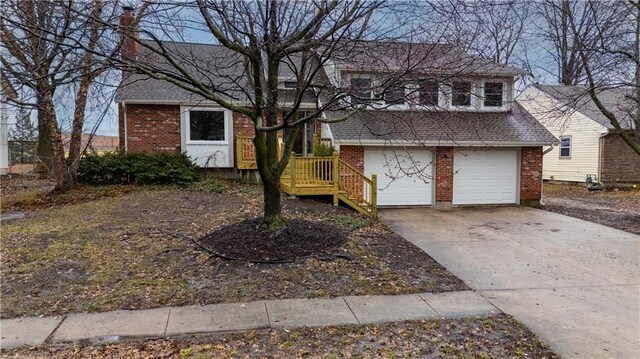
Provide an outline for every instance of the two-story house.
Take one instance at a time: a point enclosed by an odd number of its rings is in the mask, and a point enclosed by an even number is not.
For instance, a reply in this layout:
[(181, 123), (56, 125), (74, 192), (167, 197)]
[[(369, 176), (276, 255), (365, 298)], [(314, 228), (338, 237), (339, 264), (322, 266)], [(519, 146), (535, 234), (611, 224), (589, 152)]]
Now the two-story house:
[[(519, 204), (537, 205), (541, 197), (543, 147), (558, 141), (513, 99), (513, 83), (523, 71), (468, 55), (454, 45), (360, 42), (335, 52), (315, 80), (319, 87), (346, 94), (341, 101), (322, 113), (319, 120), (304, 125), (297, 138), (291, 168), (283, 177), (282, 190), (293, 195), (316, 194), (333, 194), (336, 205), (339, 199), (357, 209), (371, 211), (371, 202), (384, 206), (405, 206)], [(230, 176), (255, 169), (251, 140), (254, 124), (243, 115), (225, 109), (164, 81), (152, 79), (139, 74), (130, 74), (124, 78), (116, 96), (119, 107), (120, 144), (127, 151), (184, 151), (203, 167), (213, 167)], [(236, 56), (223, 46), (183, 43), (169, 43), (180, 52), (204, 59), (229, 59)], [(333, 143), (339, 154), (334, 165), (313, 157), (313, 148), (320, 141)], [(296, 87), (294, 74), (288, 72), (289, 66), (282, 66), (280, 76), (283, 108), (287, 106), (287, 93)], [(316, 110), (323, 97), (312, 91), (300, 106), (300, 112)], [(242, 66), (228, 66), (220, 60), (228, 77), (242, 76)], [(332, 120), (352, 115), (341, 123)], [(242, 91), (238, 91), (237, 101), (242, 99)]]

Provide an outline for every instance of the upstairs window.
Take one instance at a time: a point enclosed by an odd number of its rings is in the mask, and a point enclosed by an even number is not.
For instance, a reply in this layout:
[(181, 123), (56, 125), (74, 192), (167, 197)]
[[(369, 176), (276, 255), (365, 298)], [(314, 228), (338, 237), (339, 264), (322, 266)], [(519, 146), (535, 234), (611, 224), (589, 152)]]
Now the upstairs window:
[(351, 101), (352, 105), (366, 104), (371, 102), (372, 93), (371, 88), (371, 78), (353, 78), (350, 80), (351, 88)]
[(390, 87), (385, 90), (383, 95), (384, 101), (386, 105), (400, 105), (405, 104), (405, 89), (404, 85), (399, 84)]
[(438, 84), (436, 80), (424, 80), (419, 83), (419, 90), (418, 88), (419, 96), (419, 104), (422, 105), (433, 106), (437, 106), (439, 102), (439, 88)]
[(471, 106), (471, 90), (472, 86), (471, 82), (465, 81), (452, 81), (452, 106), (461, 106), (466, 107)]
[(289, 89), (296, 89), (298, 84), (296, 81), (285, 81), (284, 84), (284, 88)]
[(560, 158), (570, 158), (571, 156), (571, 137), (569, 136), (563, 136), (561, 137), (560, 138)]
[(484, 107), (499, 107), (503, 106), (503, 82), (485, 82), (484, 87)]
[(225, 141), (225, 113), (222, 111), (207, 111), (193, 110), (189, 112), (189, 141)]

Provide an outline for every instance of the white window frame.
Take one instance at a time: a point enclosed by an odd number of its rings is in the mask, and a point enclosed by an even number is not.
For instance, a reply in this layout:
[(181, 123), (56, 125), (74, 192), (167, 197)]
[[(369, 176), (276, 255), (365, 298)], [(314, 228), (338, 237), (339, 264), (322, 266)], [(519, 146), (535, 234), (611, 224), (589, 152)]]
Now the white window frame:
[(441, 106), (441, 104), (443, 97), (445, 97), (442, 86), (438, 80), (435, 80), (435, 84), (437, 88), (438, 99), (437, 103), (432, 105), (422, 104), (420, 102), (420, 92), (421, 92), (419, 83), (416, 83), (417, 89), (417, 107), (421, 109), (435, 109)]
[[(405, 83), (402, 83), (402, 87), (404, 94), (403, 103), (397, 104), (393, 104), (387, 103), (387, 102), (384, 98), (384, 94), (380, 100), (378, 105), (384, 106), (389, 109), (403, 109), (407, 108), (410, 101), (408, 97), (407, 96), (409, 84), (407, 82), (403, 82)], [(394, 86), (390, 86), (392, 87), (387, 88), (387, 90), (389, 89)], [(374, 97), (373, 92), (372, 93), (372, 97)]]
[[(560, 139), (560, 142), (558, 148), (559, 155), (559, 159), (571, 159), (572, 155), (572, 136), (568, 135), (564, 136), (560, 136), (559, 141)], [(564, 148), (568, 148), (569, 150), (569, 155), (567, 156), (563, 156), (562, 153), (562, 149)], [(569, 146), (565, 147), (563, 147), (562, 142), (563, 139), (568, 139), (569, 141)]]
[[(208, 145), (206, 144), (215, 145), (229, 145), (232, 136), (230, 123), (231, 121), (231, 112), (227, 109), (222, 108), (218, 107), (187, 107), (185, 112), (185, 143), (188, 145), (193, 144)], [(190, 140), (190, 117), (191, 111), (218, 112), (223, 112), (224, 116), (224, 123), (225, 141), (194, 140)]]
[[(369, 104), (358, 104), (358, 106), (361, 105), (370, 106), (374, 105), (374, 92), (375, 94), (374, 88), (375, 84), (374, 83), (374, 76), (371, 74), (365, 74), (355, 73), (350, 75), (348, 78), (348, 82), (347, 86), (351, 87), (351, 81), (354, 79), (370, 80), (371, 91), (369, 89), (370, 95), (369, 99), (371, 100)], [(349, 105), (354, 107), (353, 103), (353, 99), (351, 95), (349, 95)]]
[[(507, 97), (509, 85), (506, 81), (500, 80), (483, 80), (481, 85), (482, 91), (481, 89), (480, 108), (486, 110), (504, 110), (508, 109), (507, 103), (508, 95)], [(502, 106), (485, 106), (484, 102), (485, 98), (485, 83), (502, 83)]]
[[(449, 98), (448, 102), (450, 109), (455, 110), (462, 110), (466, 111), (476, 108), (474, 105), (474, 95), (477, 91), (477, 85), (475, 81), (470, 79), (461, 79), (459, 80), (451, 80), (448, 86), (449, 88)], [(470, 89), (470, 104), (465, 106), (459, 105), (453, 105), (453, 98), (454, 96), (453, 91), (453, 82), (469, 82), (471, 86)]]

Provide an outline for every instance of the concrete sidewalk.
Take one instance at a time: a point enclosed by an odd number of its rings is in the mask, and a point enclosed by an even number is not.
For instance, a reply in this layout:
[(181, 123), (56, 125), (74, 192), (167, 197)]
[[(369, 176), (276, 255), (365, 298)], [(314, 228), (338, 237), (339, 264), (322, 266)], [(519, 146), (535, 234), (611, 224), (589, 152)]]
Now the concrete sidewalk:
[(19, 347), (25, 345), (38, 345), (51, 342), (72, 342), (84, 340), (97, 341), (116, 341), (122, 337), (164, 337), (196, 333), (222, 332), (269, 328), (336, 325), (345, 324), (363, 324), (425, 319), (438, 317), (453, 318), (498, 314), (498, 310), (480, 295), (471, 290), (445, 293), (426, 293), (392, 296), (352, 296), (327, 299), (297, 299), (275, 300), (201, 306), (169, 307), (145, 310), (71, 314), (61, 317), (39, 318), (23, 318), (0, 320), (0, 347), (4, 349)]

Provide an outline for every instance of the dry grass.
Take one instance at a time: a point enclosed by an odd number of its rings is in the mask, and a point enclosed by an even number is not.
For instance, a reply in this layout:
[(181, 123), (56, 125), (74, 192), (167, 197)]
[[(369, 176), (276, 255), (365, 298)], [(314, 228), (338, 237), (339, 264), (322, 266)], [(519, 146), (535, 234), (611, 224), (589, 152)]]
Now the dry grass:
[(421, 357), (437, 358), (558, 358), (550, 348), (524, 326), (509, 316), (502, 315), (490, 317), (450, 320), (439, 319), (361, 326), (352, 325), (318, 328), (304, 328), (292, 330), (265, 330), (215, 336), (198, 336), (194, 338), (180, 340), (172, 339), (114, 344), (97, 346), (50, 347), (15, 351), (10, 354), (17, 358), (199, 358), (365, 358)]
[[(32, 212), (30, 218), (3, 223), (0, 250), (3, 260), (1, 268), (2, 317), (49, 315), (77, 312), (148, 308), (163, 306), (247, 301), (264, 299), (371, 294), (393, 294), (464, 289), (464, 284), (416, 247), (374, 222), (349, 210), (314, 201), (285, 200), (285, 212), (288, 217), (318, 219), (325, 215), (327, 220), (352, 231), (346, 244), (338, 250), (342, 257), (334, 260), (309, 259), (289, 264), (263, 265), (223, 260), (205, 253), (192, 243), (189, 237), (199, 238), (223, 226), (259, 215), (261, 204), (258, 187), (227, 182), (223, 194), (203, 188), (192, 189), (132, 187), (128, 192), (102, 188), (108, 193), (96, 200), (80, 199), (78, 203), (58, 205)], [(97, 187), (88, 189), (100, 197), (101, 189)]]

